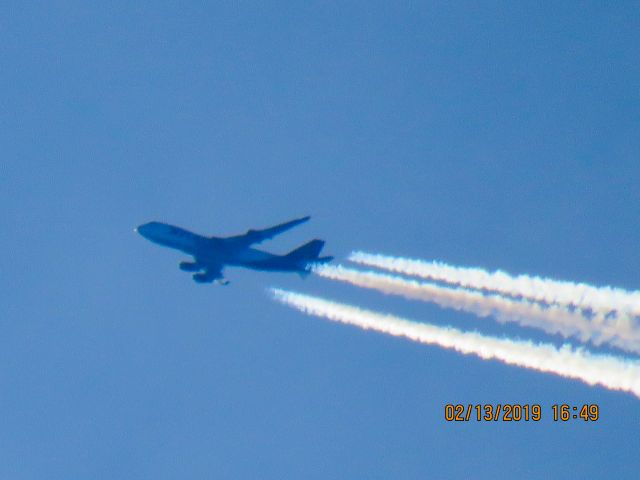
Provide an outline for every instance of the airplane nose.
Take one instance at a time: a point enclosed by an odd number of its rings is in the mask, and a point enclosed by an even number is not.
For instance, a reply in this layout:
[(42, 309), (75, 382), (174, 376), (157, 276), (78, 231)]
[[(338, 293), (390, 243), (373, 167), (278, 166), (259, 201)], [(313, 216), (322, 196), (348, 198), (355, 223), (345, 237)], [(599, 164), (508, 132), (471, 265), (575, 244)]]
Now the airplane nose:
[(146, 237), (146, 234), (148, 230), (148, 224), (144, 224), (142, 225), (137, 226), (139, 227), (134, 228), (134, 232)]
[(135, 230), (136, 232), (145, 238), (153, 241), (153, 239), (163, 235), (164, 231), (163, 226), (157, 222), (150, 222), (138, 226)]

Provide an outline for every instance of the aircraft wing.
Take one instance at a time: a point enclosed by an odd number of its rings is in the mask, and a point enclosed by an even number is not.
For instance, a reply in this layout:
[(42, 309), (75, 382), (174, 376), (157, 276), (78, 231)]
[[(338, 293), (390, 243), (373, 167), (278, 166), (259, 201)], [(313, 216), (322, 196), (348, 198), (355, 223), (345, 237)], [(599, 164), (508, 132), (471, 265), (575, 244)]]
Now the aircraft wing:
[(258, 230), (250, 229), (244, 234), (225, 238), (224, 241), (231, 244), (235, 247), (246, 247), (272, 238), (292, 228), (309, 220), (311, 216), (307, 216), (301, 218), (289, 221), (269, 228)]

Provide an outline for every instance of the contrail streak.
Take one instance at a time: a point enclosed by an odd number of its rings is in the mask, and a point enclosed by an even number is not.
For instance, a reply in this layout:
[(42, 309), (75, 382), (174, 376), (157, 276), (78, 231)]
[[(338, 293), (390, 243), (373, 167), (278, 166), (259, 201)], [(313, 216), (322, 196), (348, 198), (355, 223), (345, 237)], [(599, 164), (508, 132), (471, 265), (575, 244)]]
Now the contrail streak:
[(481, 317), (493, 316), (502, 322), (516, 322), (521, 325), (540, 329), (548, 333), (557, 333), (567, 337), (576, 337), (583, 341), (590, 341), (596, 345), (605, 342), (627, 351), (640, 352), (640, 332), (629, 329), (631, 333), (621, 338), (619, 329), (605, 322), (596, 323), (587, 318), (578, 311), (572, 311), (562, 306), (545, 306), (525, 300), (518, 300), (506, 298), (499, 295), (488, 295), (481, 292), (458, 288), (451, 288), (390, 275), (368, 271), (360, 271), (337, 266), (322, 266), (314, 269), (315, 273), (323, 277), (348, 283), (361, 287), (375, 289), (384, 293), (403, 296), (407, 298), (435, 303), (444, 308), (450, 308), (471, 313)]
[(626, 391), (640, 397), (640, 362), (606, 355), (595, 355), (583, 349), (575, 349), (568, 345), (558, 348), (549, 344), (535, 344), (529, 341), (520, 341), (490, 337), (474, 332), (465, 332), (449, 327), (440, 327), (416, 322), (390, 315), (382, 314), (319, 298), (279, 289), (271, 289), (275, 299), (285, 304), (308, 314), (326, 318), (330, 320), (409, 339), (420, 343), (437, 345), (441, 347), (452, 349), (464, 354), (472, 354), (484, 359), (495, 359), (506, 363), (579, 380), (590, 385), (600, 385), (608, 389)]
[(373, 254), (357, 251), (350, 255), (349, 260), (356, 263), (372, 266), (396, 272), (444, 282), (470, 288), (493, 291), (512, 296), (519, 296), (550, 304), (570, 305), (580, 309), (603, 312), (620, 311), (629, 313), (635, 316), (640, 315), (640, 292), (633, 292), (618, 288), (608, 287), (597, 287), (582, 283), (575, 283), (525, 275), (514, 276), (502, 271), (489, 272), (480, 268), (468, 268), (451, 266), (440, 262), (428, 262), (405, 258)]

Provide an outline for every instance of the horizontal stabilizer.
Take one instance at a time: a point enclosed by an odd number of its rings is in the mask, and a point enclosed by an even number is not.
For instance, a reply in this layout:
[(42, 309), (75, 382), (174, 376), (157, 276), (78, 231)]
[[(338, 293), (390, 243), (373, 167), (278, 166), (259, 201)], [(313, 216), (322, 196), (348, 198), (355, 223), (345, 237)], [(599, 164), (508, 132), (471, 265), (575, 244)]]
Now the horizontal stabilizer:
[(316, 259), (324, 246), (325, 242), (323, 240), (315, 239), (289, 252), (286, 256), (287, 258), (298, 259)]

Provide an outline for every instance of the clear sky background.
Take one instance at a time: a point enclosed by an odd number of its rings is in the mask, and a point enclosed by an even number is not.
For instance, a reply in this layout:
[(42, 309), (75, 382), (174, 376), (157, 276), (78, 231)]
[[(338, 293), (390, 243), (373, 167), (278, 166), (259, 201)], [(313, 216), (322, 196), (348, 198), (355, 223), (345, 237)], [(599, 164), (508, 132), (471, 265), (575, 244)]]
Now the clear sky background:
[[(639, 468), (640, 401), (634, 396), (310, 318), (273, 302), (264, 290), (274, 285), (439, 324), (556, 342), (561, 339), (320, 279), (228, 269), (229, 287), (199, 286), (176, 267), (183, 255), (145, 242), (132, 228), (151, 219), (169, 222), (206, 234), (233, 234), (311, 213), (313, 221), (264, 246), (281, 253), (314, 237), (327, 239), (326, 252), (342, 260), (355, 249), (640, 289), (640, 9), (637, 2), (112, 2), (59, 1), (55, 2), (5, 2), (0, 9), (0, 248), (0, 477), (9, 479), (130, 478), (636, 478)], [(545, 419), (539, 423), (445, 423), (445, 403), (541, 403)], [(551, 421), (552, 403), (598, 403), (602, 418), (596, 423)]]

